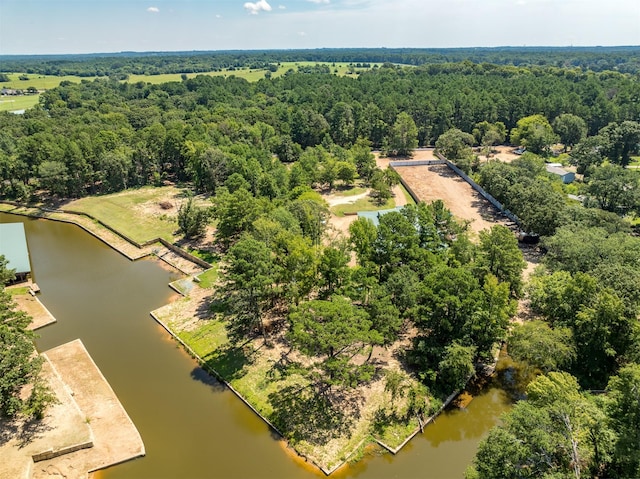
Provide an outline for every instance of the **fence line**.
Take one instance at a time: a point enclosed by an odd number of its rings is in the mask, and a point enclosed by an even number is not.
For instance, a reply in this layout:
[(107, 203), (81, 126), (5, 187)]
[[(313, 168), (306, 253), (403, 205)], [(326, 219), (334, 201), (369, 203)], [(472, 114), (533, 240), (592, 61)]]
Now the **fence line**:
[(392, 167), (413, 166), (426, 166), (431, 165), (444, 164), (446, 160), (439, 159), (437, 160), (412, 160), (392, 161), (388, 164)]
[[(450, 161), (443, 155), (439, 152), (435, 150), (435, 155), (440, 159), (438, 163), (429, 163), (432, 164), (445, 164), (453, 171), (469, 184), (473, 189), (500, 211), (505, 217), (514, 222), (517, 226), (521, 228), (521, 224), (517, 216), (512, 213), (508, 210), (504, 208), (502, 204), (486, 191), (472, 179), (458, 167)], [(401, 165), (403, 166), (407, 166), (423, 164), (423, 162), (401, 162), (404, 163), (411, 163), (408, 165)], [(415, 196), (410, 192), (415, 200)]]

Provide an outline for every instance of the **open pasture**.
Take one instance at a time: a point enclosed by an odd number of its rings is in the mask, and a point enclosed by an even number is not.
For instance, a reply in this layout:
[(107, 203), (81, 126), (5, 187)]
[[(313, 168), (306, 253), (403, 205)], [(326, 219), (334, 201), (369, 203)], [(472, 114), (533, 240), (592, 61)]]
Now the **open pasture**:
[[(21, 72), (9, 73), (7, 74), (11, 81), (0, 83), (0, 88), (4, 88), (25, 90), (31, 87), (33, 87), (39, 90), (45, 90), (57, 87), (62, 81), (68, 81), (78, 83), (82, 80), (92, 81), (95, 77), (61, 76), (34, 74), (29, 74)], [(25, 80), (21, 80), (20, 78), (25, 76), (29, 78)]]
[[(33, 87), (39, 90), (44, 90), (54, 88), (64, 81), (68, 81), (78, 83), (83, 80), (91, 81), (98, 77), (81, 77), (72, 75), (62, 76), (31, 74), (21, 72), (7, 73), (11, 81), (0, 83), (0, 87), (14, 89), (25, 89)], [(281, 76), (290, 70), (296, 71), (318, 65), (327, 65), (332, 73), (341, 76), (357, 74), (370, 69), (369, 67), (356, 67), (349, 63), (343, 62), (329, 63), (300, 61), (302, 62), (282, 62), (278, 64), (278, 70), (272, 73), (273, 78)], [(198, 75), (221, 76), (227, 77), (231, 75), (253, 81), (257, 81), (265, 77), (267, 71), (263, 69), (237, 68), (233, 70), (214, 71), (197, 73), (187, 73), (187, 78), (193, 78)], [(148, 75), (131, 74), (126, 81), (132, 83), (143, 82), (157, 84), (173, 81), (181, 81), (183, 73), (169, 73), (171, 74)], [(27, 76), (28, 80), (21, 80), (20, 76)], [(378, 64), (370, 64), (373, 66)]]
[(24, 110), (32, 107), (38, 104), (40, 95), (38, 94), (36, 95), (5, 96), (0, 96), (0, 111), (11, 111)]

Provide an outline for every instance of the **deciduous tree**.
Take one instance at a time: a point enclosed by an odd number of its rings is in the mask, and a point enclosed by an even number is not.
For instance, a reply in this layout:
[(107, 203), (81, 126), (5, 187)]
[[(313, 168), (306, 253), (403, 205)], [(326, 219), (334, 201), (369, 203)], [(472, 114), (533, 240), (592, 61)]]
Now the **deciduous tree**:
[(495, 276), (499, 281), (508, 283), (511, 293), (517, 297), (521, 295), (523, 286), (522, 277), (522, 273), (526, 265), (522, 253), (519, 248), (517, 239), (511, 230), (501, 225), (497, 225), (488, 230), (482, 230), (479, 234), (480, 240), (477, 257), (477, 267), (482, 276), (489, 273)]
[(516, 128), (512, 129), (510, 135), (511, 144), (524, 146), (530, 151), (537, 154), (543, 154), (547, 155), (551, 153), (551, 146), (560, 139), (554, 132), (548, 120), (543, 115), (535, 114), (518, 120)]
[(193, 197), (189, 197), (186, 202), (181, 205), (178, 211), (177, 219), (179, 228), (187, 239), (198, 237), (204, 234), (208, 223), (210, 214), (209, 211), (205, 208), (200, 207), (195, 204)]
[(576, 115), (568, 113), (564, 113), (555, 118), (553, 122), (553, 131), (559, 136), (560, 140), (564, 145), (565, 151), (581, 141), (587, 134), (587, 126), (585, 121), (580, 117)]

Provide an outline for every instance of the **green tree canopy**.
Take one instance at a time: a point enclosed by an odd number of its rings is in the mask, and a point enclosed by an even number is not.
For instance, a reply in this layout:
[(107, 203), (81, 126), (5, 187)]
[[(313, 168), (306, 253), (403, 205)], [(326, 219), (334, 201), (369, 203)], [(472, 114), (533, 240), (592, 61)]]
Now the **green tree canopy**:
[(312, 375), (330, 387), (334, 385), (354, 386), (361, 381), (370, 378), (373, 371), (371, 365), (352, 362), (353, 358), (367, 346), (382, 343), (382, 336), (371, 328), (372, 324), (365, 310), (356, 306), (346, 297), (335, 296), (328, 300), (314, 300), (302, 303), (289, 314), (291, 328), (287, 336), (291, 343), (304, 354), (312, 357), (319, 356), (324, 358), (321, 362), (312, 367)]
[[(41, 419), (47, 407), (57, 400), (40, 375), (43, 360), (37, 353), (34, 342), (35, 334), (27, 328), (32, 320), (23, 312), (18, 310), (11, 296), (4, 288), (4, 283), (0, 282), (0, 416), (11, 418), (21, 415)], [(12, 274), (7, 271), (5, 258), (0, 255), (0, 280), (11, 278)]]
[(621, 166), (625, 167), (629, 164), (632, 154), (637, 153), (640, 149), (640, 122), (627, 120), (619, 123), (611, 123), (599, 131), (598, 136), (604, 139), (605, 154), (610, 161)]
[(608, 412), (611, 422), (611, 426), (617, 434), (613, 463), (610, 469), (611, 477), (635, 477), (640, 476), (640, 457), (638, 453), (640, 446), (640, 365), (633, 363), (621, 369), (618, 374), (610, 379), (608, 386)]
[(518, 402), (511, 411), (504, 416), (502, 425), (493, 428), (486, 439), (480, 443), (474, 462), (474, 471), (466, 477), (493, 478), (585, 477), (597, 475), (606, 462), (613, 447), (613, 431), (607, 427), (605, 414), (594, 400), (580, 390), (575, 378), (565, 373), (552, 372), (535, 379), (527, 388), (527, 400)]
[(415, 123), (412, 117), (407, 112), (401, 112), (397, 117), (391, 129), (386, 150), (391, 156), (411, 156), (412, 152), (418, 145), (418, 131)]
[(204, 234), (205, 231), (208, 224), (210, 214), (207, 209), (197, 206), (194, 201), (193, 197), (189, 197), (186, 202), (181, 205), (178, 211), (177, 219), (179, 228), (187, 239), (198, 237)]
[(530, 151), (537, 154), (543, 154), (548, 155), (551, 151), (551, 146), (560, 139), (554, 132), (547, 118), (540, 114), (536, 114), (519, 119), (516, 128), (512, 129), (510, 135), (511, 144), (524, 146)]
[(448, 159), (454, 162), (457, 160), (470, 158), (472, 155), (471, 147), (475, 142), (473, 135), (464, 132), (456, 128), (452, 128), (441, 135), (436, 142), (435, 145), (439, 152), (443, 154)]
[(522, 273), (526, 265), (522, 253), (519, 248), (517, 239), (511, 230), (501, 225), (497, 225), (488, 230), (482, 230), (479, 234), (480, 240), (476, 262), (477, 262), (477, 267), (483, 276), (489, 273), (495, 276), (499, 281), (508, 283), (511, 293), (517, 297), (521, 295), (523, 286)]
[(555, 118), (553, 122), (553, 130), (558, 135), (560, 140), (565, 146), (565, 151), (568, 147), (572, 147), (583, 139), (587, 134), (587, 123), (580, 117), (570, 113), (564, 113)]
[(545, 373), (565, 369), (570, 366), (575, 357), (575, 347), (573, 341), (572, 333), (570, 328), (557, 327), (552, 329), (545, 321), (533, 320), (514, 326), (510, 332), (507, 340), (509, 355), (519, 361), (523, 361)]
[(257, 331), (267, 340), (264, 315), (269, 308), (273, 297), (276, 280), (279, 276), (278, 271), (271, 252), (266, 245), (250, 236), (244, 236), (229, 249), (226, 259), (227, 263), (222, 274), (224, 299), (228, 305), (231, 313), (231, 318), (228, 324), (229, 336), (236, 342), (250, 338)]

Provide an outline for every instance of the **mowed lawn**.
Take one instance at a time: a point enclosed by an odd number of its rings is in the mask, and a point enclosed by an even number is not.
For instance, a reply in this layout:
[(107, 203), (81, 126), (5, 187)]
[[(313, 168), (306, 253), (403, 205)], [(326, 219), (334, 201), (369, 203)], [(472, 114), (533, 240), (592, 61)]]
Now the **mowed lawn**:
[[(63, 76), (59, 76), (35, 74), (28, 74), (17, 72), (19, 73), (7, 73), (11, 81), (0, 83), (0, 88), (5, 88), (25, 90), (31, 87), (33, 87), (39, 90), (45, 90), (57, 87), (62, 81), (68, 81), (78, 83), (82, 80), (92, 81), (95, 77)], [(26, 80), (20, 80), (19, 77), (25, 75), (29, 78)]]
[[(177, 211), (184, 200), (183, 190), (172, 186), (165, 187), (147, 187), (128, 190), (109, 195), (87, 197), (72, 201), (64, 206), (64, 209), (87, 213), (139, 243), (143, 243), (159, 237), (172, 242), (178, 228), (176, 219)], [(171, 204), (171, 208), (165, 210), (159, 205), (164, 202)]]
[(8, 111), (25, 110), (34, 106), (38, 104), (40, 96), (39, 93), (35, 95), (5, 96), (0, 96), (0, 111)]

